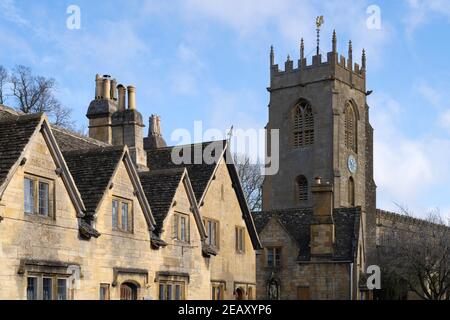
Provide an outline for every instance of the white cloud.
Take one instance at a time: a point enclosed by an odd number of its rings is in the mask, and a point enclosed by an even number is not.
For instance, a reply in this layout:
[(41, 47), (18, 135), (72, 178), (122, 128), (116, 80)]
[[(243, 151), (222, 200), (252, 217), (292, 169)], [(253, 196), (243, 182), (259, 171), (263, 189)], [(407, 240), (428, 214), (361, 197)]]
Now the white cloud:
[(424, 134), (416, 139), (409, 138), (398, 129), (402, 120), (403, 108), (397, 101), (386, 95), (374, 95), (370, 102), (372, 113), (372, 123), (375, 129), (374, 146), (374, 158), (375, 181), (378, 186), (378, 206), (384, 209), (393, 210), (398, 210), (396, 204), (407, 207), (423, 218), (430, 208), (449, 208), (450, 200), (445, 196), (436, 196), (447, 192), (450, 179), (450, 169), (448, 165), (450, 161), (450, 140), (442, 139)]
[(442, 103), (441, 96), (440, 92), (426, 83), (420, 83), (420, 84), (416, 86), (417, 91), (422, 95), (422, 97), (434, 107), (436, 108), (440, 108)]
[(440, 119), (439, 117), (439, 122), (444, 129), (448, 131), (449, 135), (450, 133), (450, 109), (441, 114)]
[[(353, 39), (355, 56), (365, 48), (368, 53), (370, 63), (378, 65), (381, 60), (381, 55), (385, 53), (384, 46), (391, 37), (393, 30), (392, 26), (386, 21), (382, 19), (381, 30), (368, 30), (366, 23), (368, 16), (366, 9), (371, 3), (367, 1), (351, 2), (332, 0), (319, 4), (312, 0), (297, 1), (293, 0), (282, 0), (278, 1), (262, 0), (233, 1), (223, 0), (214, 1), (204, 0), (184, 0), (182, 4), (183, 10), (182, 15), (189, 17), (195, 22), (205, 18), (224, 24), (234, 30), (246, 44), (262, 41), (267, 44), (275, 41), (292, 49), (296, 48), (301, 37), (305, 38), (306, 54), (314, 52), (316, 35), (315, 18), (319, 15), (324, 15), (325, 21), (323, 28), (321, 49), (326, 52), (331, 46), (331, 34), (333, 29), (337, 30), (339, 46), (345, 48), (342, 53), (346, 53), (348, 40)], [(345, 34), (350, 38), (344, 39), (341, 34)], [(286, 53), (282, 53), (283, 59)], [(251, 37), (251, 42), (247, 41)]]
[(21, 26), (27, 26), (30, 24), (28, 20), (22, 17), (19, 13), (14, 0), (0, 0), (0, 12), (3, 17), (9, 21)]
[(408, 7), (408, 11), (405, 18), (403, 19), (407, 36), (411, 38), (416, 30), (422, 25), (430, 21), (432, 14), (442, 15), (448, 19), (450, 19), (450, 2), (447, 0), (405, 0)]

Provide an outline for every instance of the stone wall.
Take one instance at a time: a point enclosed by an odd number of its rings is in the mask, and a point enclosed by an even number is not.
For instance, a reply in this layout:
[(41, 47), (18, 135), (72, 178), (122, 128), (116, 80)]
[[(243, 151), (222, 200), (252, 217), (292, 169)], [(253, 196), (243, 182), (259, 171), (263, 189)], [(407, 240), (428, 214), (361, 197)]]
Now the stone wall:
[[(138, 287), (137, 299), (159, 299), (158, 281), (165, 277), (174, 278), (186, 277), (185, 299), (211, 299), (211, 279), (226, 281), (225, 299), (234, 299), (233, 290), (238, 287), (255, 292), (255, 253), (247, 232), (245, 236), (245, 254), (238, 254), (235, 250), (235, 226), (246, 227), (226, 166), (221, 165), (205, 199), (201, 214), (221, 220), (220, 249), (217, 257), (203, 258), (199, 228), (194, 219), (185, 183), (181, 182), (175, 196), (175, 203), (164, 222), (162, 238), (168, 245), (157, 250), (151, 248), (149, 227), (145, 218), (124, 162), (120, 163), (112, 181), (112, 188), (106, 190), (94, 220), (94, 226), (101, 234), (98, 239), (80, 240), (76, 212), (62, 180), (56, 173), (56, 167), (43, 137), (40, 133), (30, 144), (26, 155), (27, 163), (19, 168), (6, 189), (0, 205), (2, 220), (0, 224), (0, 265), (0, 299), (26, 299), (27, 276), (38, 269), (57, 270), (68, 277), (69, 299), (99, 299), (100, 283), (109, 285), (111, 299), (120, 299), (120, 285), (125, 282), (132, 283)], [(24, 213), (24, 174), (42, 177), (54, 182), (54, 214), (50, 219)], [(126, 199), (131, 202), (133, 215), (133, 233), (112, 230), (112, 198)], [(181, 243), (173, 238), (173, 213), (187, 214), (190, 218), (190, 243)]]
[(226, 164), (223, 157), (215, 174), (215, 178), (211, 183), (204, 199), (204, 204), (200, 209), (201, 217), (214, 219), (219, 221), (220, 231), (219, 237), (220, 241), (217, 257), (211, 257), (210, 265), (211, 275), (211, 280), (226, 282), (225, 299), (234, 299), (234, 292), (237, 288), (241, 288), (246, 294), (245, 299), (254, 299), (256, 280), (255, 252), (247, 228), (245, 234), (245, 253), (240, 253), (236, 252), (235, 243), (235, 230), (236, 226), (245, 227), (243, 216)]

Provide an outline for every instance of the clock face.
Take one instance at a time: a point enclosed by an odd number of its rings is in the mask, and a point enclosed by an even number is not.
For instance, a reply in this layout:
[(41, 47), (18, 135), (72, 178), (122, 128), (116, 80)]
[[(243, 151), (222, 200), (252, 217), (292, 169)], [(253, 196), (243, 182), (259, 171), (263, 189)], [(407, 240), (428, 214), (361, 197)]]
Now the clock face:
[(348, 160), (348, 168), (351, 173), (356, 173), (357, 169), (357, 162), (354, 156), (353, 155), (349, 155)]

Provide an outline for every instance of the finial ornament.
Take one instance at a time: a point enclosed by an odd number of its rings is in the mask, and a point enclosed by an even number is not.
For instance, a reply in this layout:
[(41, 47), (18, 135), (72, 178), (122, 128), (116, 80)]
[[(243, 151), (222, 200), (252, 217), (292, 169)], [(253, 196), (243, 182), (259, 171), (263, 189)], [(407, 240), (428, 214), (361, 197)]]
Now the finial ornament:
[(320, 29), (321, 27), (324, 23), (324, 18), (323, 16), (319, 16), (316, 18), (316, 22), (317, 40), (317, 55), (319, 55), (320, 51)]
[(300, 59), (303, 60), (304, 58), (304, 40), (305, 39), (301, 38), (300, 51)]
[(290, 60), (290, 55), (288, 53), (287, 58), (288, 63)]
[(352, 55), (353, 51), (352, 46), (352, 42), (350, 39), (349, 43), (348, 56), (349, 61), (350, 60), (352, 60)]
[(366, 70), (366, 54), (365, 49), (363, 49), (362, 54), (362, 70)]
[(274, 50), (273, 45), (271, 45), (270, 56), (270, 65), (273, 66), (274, 64)]
[(334, 30), (333, 29), (332, 45), (332, 52), (336, 53), (337, 51), (337, 40), (336, 31)]

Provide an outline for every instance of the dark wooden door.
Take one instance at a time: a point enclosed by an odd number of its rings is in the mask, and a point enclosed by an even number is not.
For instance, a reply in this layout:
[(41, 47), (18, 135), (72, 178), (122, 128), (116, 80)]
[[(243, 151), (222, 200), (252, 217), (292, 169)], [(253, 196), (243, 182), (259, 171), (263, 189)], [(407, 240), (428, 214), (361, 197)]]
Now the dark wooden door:
[(137, 298), (137, 291), (136, 286), (133, 285), (128, 283), (123, 283), (120, 288), (120, 299), (123, 300), (136, 300)]

